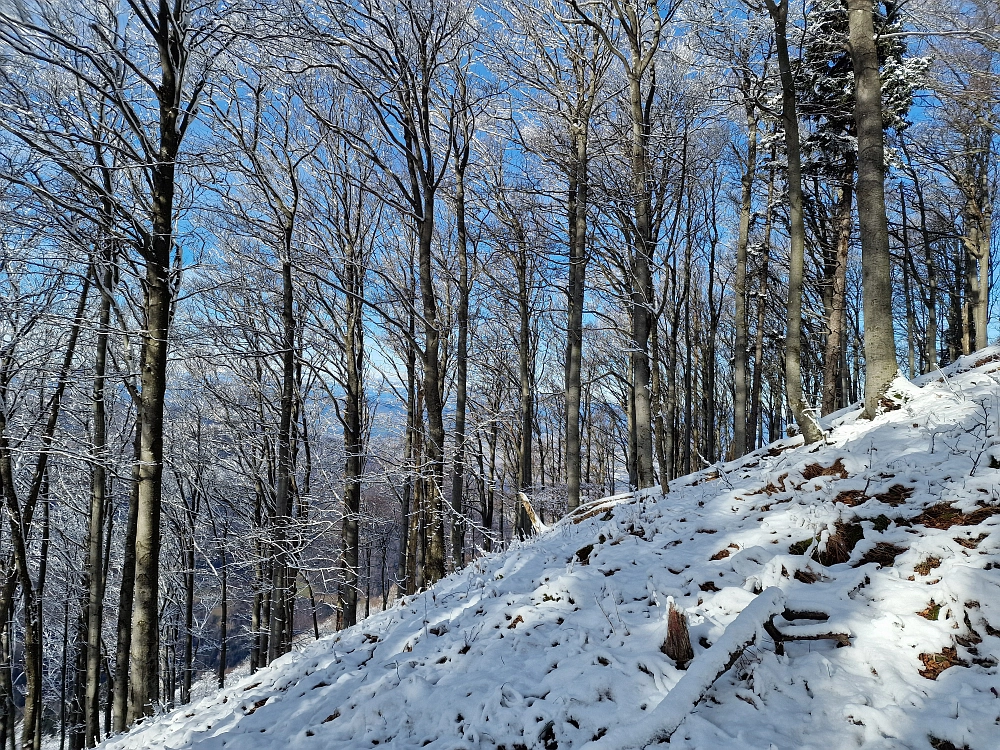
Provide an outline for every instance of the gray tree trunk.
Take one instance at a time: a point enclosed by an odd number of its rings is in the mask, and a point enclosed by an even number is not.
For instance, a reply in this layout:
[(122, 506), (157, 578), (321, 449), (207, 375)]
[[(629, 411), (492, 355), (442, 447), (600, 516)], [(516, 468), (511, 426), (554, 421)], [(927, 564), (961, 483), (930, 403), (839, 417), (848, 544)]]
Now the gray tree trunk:
[(752, 212), (753, 185), (756, 173), (758, 120), (755, 103), (748, 103), (746, 109), (748, 129), (746, 163), (742, 179), (742, 190), (738, 233), (734, 290), (736, 308), (735, 314), (734, 369), (734, 427), (732, 457), (738, 458), (747, 452), (747, 405), (749, 393), (747, 371), (748, 349), (748, 320), (746, 302), (747, 252)]
[(849, 42), (855, 75), (856, 119), (858, 144), (858, 181), (857, 188), (859, 223), (862, 249), (862, 270), (865, 366), (865, 416), (872, 418), (877, 412), (881, 400), (898, 370), (896, 359), (892, 311), (891, 266), (884, 186), (885, 170), (883, 124), (881, 110), (881, 83), (873, 20), (873, 8), (870, 0), (848, 0)]
[(345, 263), (344, 285), (348, 292), (346, 296), (347, 317), (345, 329), (344, 351), (346, 360), (345, 407), (343, 423), (344, 430), (345, 464), (344, 513), (342, 534), (344, 578), (340, 590), (340, 604), (345, 628), (357, 623), (359, 546), (359, 520), (364, 459), (364, 441), (362, 417), (365, 396), (363, 382), (364, 351), (362, 302), (364, 291), (361, 264), (352, 246)]
[(787, 322), (785, 345), (785, 371), (787, 401), (807, 445), (822, 439), (822, 432), (803, 395), (801, 372), (801, 321), (805, 231), (804, 230), (799, 131), (796, 109), (794, 81), (789, 56), (787, 37), (788, 0), (764, 0), (774, 23), (775, 37), (782, 91), (782, 119), (786, 144), (790, 232)]
[(95, 274), (98, 278), (101, 295), (98, 317), (93, 392), (92, 452), (93, 456), (90, 505), (88, 521), (86, 571), (87, 585), (87, 646), (85, 704), (85, 735), (87, 747), (92, 747), (100, 742), (100, 681), (103, 608), (105, 585), (103, 551), (107, 482), (107, 425), (105, 395), (105, 386), (107, 367), (107, 354), (110, 332), (111, 295), (115, 277), (113, 243), (106, 235), (102, 240), (103, 248), (100, 264), (95, 265)]
[(125, 731), (128, 726), (129, 663), (132, 636), (131, 619), (134, 597), (135, 571), (135, 540), (138, 521), (138, 477), (141, 433), (141, 402), (135, 402), (137, 413), (134, 430), (132, 476), (129, 500), (129, 508), (123, 542), (122, 574), (118, 609), (115, 672), (112, 701), (113, 720), (111, 729), (117, 733)]
[[(520, 237), (517, 241), (517, 257), (515, 261), (518, 284), (519, 337), (520, 431), (518, 450), (518, 489), (526, 496), (530, 497), (533, 483), (532, 448), (532, 432), (534, 417), (533, 369), (534, 359), (531, 344), (531, 327), (530, 289), (528, 248), (524, 239)], [(522, 503), (516, 503), (516, 533), (522, 538), (529, 536), (534, 529)]]
[[(465, 535), (464, 510), (466, 447), (466, 423), (467, 401), (470, 282), (466, 217), (465, 177), (470, 155), (470, 133), (466, 132), (466, 137), (460, 148), (456, 147), (455, 159), (456, 181), (455, 187), (456, 233), (459, 267), (458, 291), (459, 295), (457, 314), (456, 391), (454, 440), (455, 444), (452, 481), (452, 510), (451, 541), (453, 565), (456, 570), (464, 566), (464, 539)], [(464, 79), (460, 79), (463, 103), (465, 90)], [(470, 129), (467, 116), (465, 131)]]
[(572, 146), (568, 213), (570, 246), (567, 321), (567, 346), (565, 368), (566, 408), (566, 461), (568, 510), (572, 511), (579, 506), (581, 491), (581, 440), (580, 419), (583, 319), (585, 291), (588, 189), (588, 124), (581, 122), (574, 135)]
[(833, 286), (831, 292), (827, 343), (824, 354), (823, 397), (822, 412), (825, 416), (840, 407), (839, 401), (844, 345), (846, 338), (846, 288), (848, 256), (853, 223), (852, 216), (854, 177), (856, 158), (849, 151), (844, 169), (837, 208), (836, 243), (834, 258)]

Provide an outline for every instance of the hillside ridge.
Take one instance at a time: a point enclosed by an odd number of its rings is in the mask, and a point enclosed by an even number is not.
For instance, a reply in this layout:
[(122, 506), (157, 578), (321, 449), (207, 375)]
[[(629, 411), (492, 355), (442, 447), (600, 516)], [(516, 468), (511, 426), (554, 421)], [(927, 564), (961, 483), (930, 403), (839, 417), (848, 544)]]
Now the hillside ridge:
[[(763, 632), (680, 723), (669, 744), (679, 748), (824, 748), (996, 750), (1000, 736), (1000, 348), (991, 348), (914, 382), (895, 380), (881, 416), (864, 423), (851, 408), (825, 418), (826, 442), (805, 448), (798, 437), (782, 440), (731, 463), (720, 463), (672, 482), (670, 494), (630, 493), (588, 503), (532, 540), (478, 560), (430, 588), (351, 628), (316, 642), (219, 692), (154, 719), (102, 745), (110, 750), (319, 748), (493, 748), (509, 750), (625, 747), (686, 672), (661, 652), (669, 600), (686, 612), (695, 654), (691, 670), (745, 608), (771, 586), (781, 590), (785, 611), (774, 622), (780, 632), (798, 638), (779, 645)], [(807, 622), (796, 615), (819, 612), (827, 619)]]

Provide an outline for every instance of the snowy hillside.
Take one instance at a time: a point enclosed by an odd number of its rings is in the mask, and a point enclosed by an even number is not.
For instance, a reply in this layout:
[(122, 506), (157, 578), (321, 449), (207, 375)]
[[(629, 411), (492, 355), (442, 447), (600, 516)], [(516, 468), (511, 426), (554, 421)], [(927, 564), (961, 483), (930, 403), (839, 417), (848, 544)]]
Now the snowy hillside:
[[(1000, 350), (992, 349), (953, 365), (947, 378), (927, 376), (919, 387), (899, 380), (886, 413), (871, 422), (855, 422), (856, 411), (839, 415), (825, 445), (805, 449), (794, 439), (674, 482), (668, 498), (621, 496), (591, 504), (534, 540), (487, 559), (354, 628), (315, 643), (232, 686), (106, 743), (105, 747), (140, 750), (161, 748), (326, 750), (336, 748), (621, 748), (641, 743), (652, 726), (680, 710), (682, 720), (670, 747), (709, 749), (961, 748), (994, 750), (1000, 746), (1000, 443)], [(788, 639), (781, 657), (764, 632), (692, 709), (670, 699), (671, 690), (686, 673), (696, 681), (740, 627), (726, 629), (750, 603), (783, 611), (773, 622)], [(687, 613), (695, 655), (686, 672), (662, 653), (669, 596)]]

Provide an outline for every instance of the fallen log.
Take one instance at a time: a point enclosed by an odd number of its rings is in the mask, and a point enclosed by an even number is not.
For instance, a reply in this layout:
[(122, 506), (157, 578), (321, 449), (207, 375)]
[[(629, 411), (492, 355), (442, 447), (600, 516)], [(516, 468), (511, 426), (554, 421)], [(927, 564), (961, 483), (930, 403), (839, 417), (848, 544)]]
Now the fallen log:
[[(848, 632), (834, 632), (825, 630), (817, 625), (807, 626), (796, 625), (781, 629), (774, 625), (773, 618), (764, 624), (764, 628), (775, 644), (775, 653), (780, 656), (785, 654), (784, 643), (790, 641), (823, 640), (834, 640), (838, 642), (838, 647), (850, 646), (852, 634)], [(791, 619), (784, 615), (786, 620)]]

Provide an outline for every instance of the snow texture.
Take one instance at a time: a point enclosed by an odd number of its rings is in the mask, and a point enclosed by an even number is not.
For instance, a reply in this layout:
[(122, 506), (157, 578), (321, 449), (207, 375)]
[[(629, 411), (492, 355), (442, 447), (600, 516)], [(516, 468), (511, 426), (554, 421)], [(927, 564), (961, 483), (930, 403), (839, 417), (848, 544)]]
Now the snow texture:
[(707, 690), (745, 648), (756, 641), (764, 623), (769, 621), (784, 610), (784, 595), (779, 587), (774, 586), (767, 589), (747, 605), (726, 629), (720, 638), (700, 657), (642, 722), (634, 726), (619, 726), (603, 738), (587, 744), (584, 750), (603, 750), (637, 748), (669, 739)]
[[(798, 437), (674, 481), (666, 498), (650, 490), (590, 503), (530, 541), (478, 560), (460, 572), (349, 629), (310, 644), (252, 675), (104, 743), (109, 750), (323, 750), (383, 747), (396, 748), (538, 750), (633, 747), (677, 727), (670, 740), (672, 750), (731, 748), (754, 750), (929, 750), (939, 748), (1000, 749), (1000, 394), (1000, 349), (989, 349), (914, 383), (895, 381), (886, 412), (871, 421), (859, 421), (856, 407), (823, 419), (827, 441), (805, 448)], [(666, 602), (670, 596), (687, 614), (695, 656), (686, 674), (659, 650), (666, 632)], [(757, 628), (765, 614), (782, 607), (774, 622), (780, 631), (797, 637), (839, 632), (851, 636), (846, 648), (831, 640), (787, 640), (783, 657)], [(731, 648), (753, 629), (756, 640), (695, 704)]]

